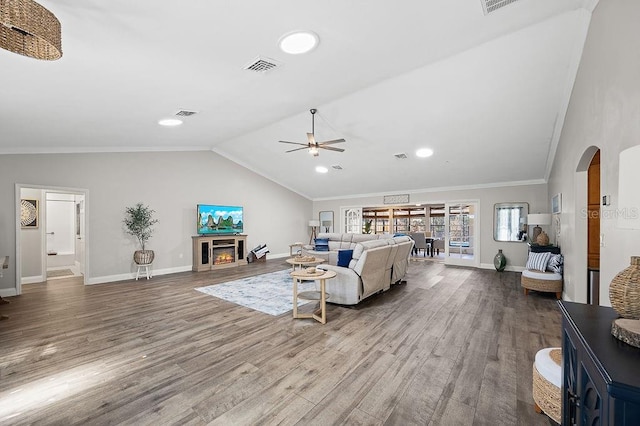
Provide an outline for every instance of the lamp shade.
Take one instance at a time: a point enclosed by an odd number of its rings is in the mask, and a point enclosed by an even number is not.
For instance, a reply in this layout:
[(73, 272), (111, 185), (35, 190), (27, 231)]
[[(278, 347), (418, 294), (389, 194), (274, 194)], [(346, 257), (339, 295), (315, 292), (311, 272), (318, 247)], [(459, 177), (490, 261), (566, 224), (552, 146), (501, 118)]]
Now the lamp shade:
[(309, 220), (309, 226), (312, 227), (316, 227), (320, 226), (320, 221), (318, 220)]
[(527, 221), (529, 225), (550, 225), (551, 223), (551, 215), (549, 214), (543, 214), (537, 213), (539, 214), (529, 214), (527, 217)]

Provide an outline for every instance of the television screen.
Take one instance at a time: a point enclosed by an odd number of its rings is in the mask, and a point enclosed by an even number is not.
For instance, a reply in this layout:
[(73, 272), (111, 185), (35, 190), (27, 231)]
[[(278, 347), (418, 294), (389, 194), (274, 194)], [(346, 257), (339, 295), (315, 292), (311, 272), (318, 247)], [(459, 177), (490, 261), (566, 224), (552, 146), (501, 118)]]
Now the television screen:
[(204, 204), (197, 205), (197, 214), (198, 218), (197, 231), (199, 235), (214, 234), (239, 234), (243, 232), (243, 208), (239, 206), (211, 205)]

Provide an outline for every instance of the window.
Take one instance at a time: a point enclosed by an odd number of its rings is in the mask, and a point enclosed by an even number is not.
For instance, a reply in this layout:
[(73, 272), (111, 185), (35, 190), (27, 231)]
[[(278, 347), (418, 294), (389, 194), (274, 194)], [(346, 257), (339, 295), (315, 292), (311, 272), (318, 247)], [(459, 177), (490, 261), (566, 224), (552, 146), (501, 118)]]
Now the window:
[(430, 229), (432, 238), (437, 239), (444, 239), (445, 233), (445, 216), (444, 205), (439, 207), (434, 207), (430, 208)]

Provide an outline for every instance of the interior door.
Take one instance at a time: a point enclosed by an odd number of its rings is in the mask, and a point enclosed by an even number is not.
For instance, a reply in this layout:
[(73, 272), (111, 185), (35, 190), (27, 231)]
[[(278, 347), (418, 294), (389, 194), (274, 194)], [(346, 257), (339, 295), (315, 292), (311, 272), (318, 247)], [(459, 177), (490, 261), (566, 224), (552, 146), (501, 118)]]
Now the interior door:
[(351, 233), (362, 234), (363, 230), (362, 215), (362, 207), (354, 207), (350, 208), (341, 208), (341, 215), (342, 219), (341, 224), (343, 234), (344, 233)]
[(478, 234), (479, 230), (478, 221), (478, 202), (449, 202), (445, 204), (445, 263), (454, 265), (479, 267), (479, 255)]

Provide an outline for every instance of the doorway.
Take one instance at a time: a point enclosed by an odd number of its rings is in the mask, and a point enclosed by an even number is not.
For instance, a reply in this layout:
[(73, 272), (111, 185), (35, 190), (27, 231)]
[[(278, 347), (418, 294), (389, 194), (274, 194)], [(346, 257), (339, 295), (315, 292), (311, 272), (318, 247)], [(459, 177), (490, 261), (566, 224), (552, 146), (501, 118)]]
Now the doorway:
[[(88, 259), (87, 205), (88, 191), (84, 189), (15, 184), (16, 212), (16, 294), (22, 294), (22, 284), (39, 283), (62, 276), (82, 276), (83, 284), (87, 283)], [(29, 223), (24, 222), (25, 206), (30, 207)]]
[(599, 285), (600, 253), (600, 177), (601, 173), (600, 168), (600, 150), (597, 150), (593, 156), (587, 170), (587, 257), (588, 281), (587, 304), (599, 305)]
[(45, 196), (46, 204), (44, 211), (46, 236), (45, 240), (46, 260), (46, 280), (55, 279), (84, 275), (84, 264), (82, 256), (84, 250), (83, 229), (84, 215), (84, 195), (80, 194), (47, 191)]
[(446, 202), (445, 207), (445, 263), (453, 265), (479, 267), (478, 228), (478, 202)]

